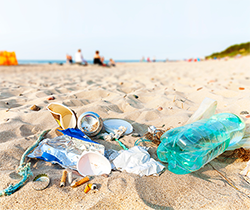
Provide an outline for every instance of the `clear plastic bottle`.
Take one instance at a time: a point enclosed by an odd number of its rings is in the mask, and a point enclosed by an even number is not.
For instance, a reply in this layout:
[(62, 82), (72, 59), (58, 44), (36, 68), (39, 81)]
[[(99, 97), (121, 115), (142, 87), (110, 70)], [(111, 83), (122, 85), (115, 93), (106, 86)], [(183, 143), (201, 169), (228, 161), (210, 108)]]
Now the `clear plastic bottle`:
[(207, 163), (225, 151), (227, 147), (232, 145), (236, 143), (241, 140), (244, 135), (245, 127), (245, 123), (236, 115), (229, 113), (223, 113), (212, 116), (211, 118), (207, 119), (200, 120), (190, 124), (172, 129), (164, 133), (161, 137), (161, 142), (157, 150), (157, 154), (159, 159), (163, 162), (168, 162), (168, 169), (172, 172), (178, 174), (187, 174), (191, 172), (195, 171), (199, 169)]

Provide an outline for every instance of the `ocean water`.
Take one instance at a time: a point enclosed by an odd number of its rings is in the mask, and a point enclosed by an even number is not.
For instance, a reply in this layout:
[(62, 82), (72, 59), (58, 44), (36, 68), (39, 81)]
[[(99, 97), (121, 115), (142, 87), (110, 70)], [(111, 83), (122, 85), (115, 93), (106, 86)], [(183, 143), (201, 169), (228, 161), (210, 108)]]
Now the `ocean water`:
[[(18, 60), (18, 64), (51, 64), (55, 63), (62, 64), (66, 63), (66, 60)], [(140, 60), (115, 60), (116, 63), (135, 63), (140, 62)], [(88, 60), (86, 61), (90, 64), (93, 64), (93, 60)], [(108, 63), (110, 61), (104, 61), (104, 63)], [(158, 59), (157, 62), (159, 62)]]

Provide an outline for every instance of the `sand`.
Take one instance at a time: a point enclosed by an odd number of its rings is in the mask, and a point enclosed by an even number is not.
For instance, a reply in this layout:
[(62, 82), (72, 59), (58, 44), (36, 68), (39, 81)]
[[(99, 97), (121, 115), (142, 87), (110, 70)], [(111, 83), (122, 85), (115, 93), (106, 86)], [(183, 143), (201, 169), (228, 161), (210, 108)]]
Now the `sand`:
[[(48, 129), (53, 129), (47, 136), (51, 138), (58, 136), (55, 131), (58, 126), (46, 107), (51, 102), (62, 103), (76, 112), (78, 117), (85, 111), (92, 111), (98, 113), (103, 119), (110, 118), (118, 118), (127, 120), (133, 125), (135, 133), (146, 134), (148, 126), (152, 125), (164, 129), (177, 127), (183, 125), (195, 111), (206, 96), (218, 101), (217, 113), (226, 112), (231, 112), (240, 116), (246, 121), (248, 133), (250, 120), (247, 115), (239, 114), (243, 111), (250, 111), (250, 56), (238, 59), (230, 60), (203, 61), (194, 63), (183, 62), (149, 63), (128, 63), (118, 64), (117, 67), (107, 68), (95, 66), (55, 65), (24, 65), (13, 67), (0, 67), (0, 190), (17, 181), (9, 176), (17, 167), (24, 151), (35, 142), (41, 132)], [(176, 175), (167, 170), (160, 176), (141, 177), (137, 175), (124, 172), (112, 172), (109, 177), (97, 176), (89, 182), (98, 184), (100, 191), (91, 191), (85, 195), (83, 191), (86, 185), (73, 189), (68, 184), (63, 188), (59, 187), (63, 167), (36, 159), (29, 159), (34, 176), (41, 173), (46, 173), (51, 179), (51, 183), (48, 188), (42, 191), (35, 191), (32, 187), (32, 178), (20, 189), (12, 195), (0, 198), (0, 209), (250, 209), (250, 185), (243, 179), (239, 173), (247, 164), (231, 157), (227, 151), (218, 157), (201, 169), (188, 175)], [(138, 138), (127, 135), (120, 140), (128, 147), (132, 147)], [(107, 148), (122, 149), (116, 142), (105, 142), (101, 140), (97, 140)], [(213, 167), (217, 169), (233, 183), (241, 192), (233, 188)], [(152, 157), (157, 160), (156, 145), (149, 150)], [(30, 108), (34, 104), (42, 109), (33, 112)], [(52, 96), (56, 98), (52, 101), (47, 99)], [(75, 174), (73, 178), (81, 178)]]

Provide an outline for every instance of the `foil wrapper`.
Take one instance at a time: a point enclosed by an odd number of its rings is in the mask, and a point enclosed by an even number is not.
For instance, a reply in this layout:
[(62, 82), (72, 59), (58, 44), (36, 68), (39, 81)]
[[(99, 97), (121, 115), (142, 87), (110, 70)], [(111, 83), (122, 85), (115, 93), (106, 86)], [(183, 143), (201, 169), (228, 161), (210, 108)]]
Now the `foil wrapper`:
[(104, 153), (105, 147), (102, 145), (97, 143), (89, 142), (75, 138), (64, 135), (51, 139), (44, 139), (32, 153), (27, 156), (30, 158), (37, 158), (50, 162), (54, 164), (58, 164), (65, 168), (69, 168), (77, 171), (77, 167), (76, 167), (78, 159), (80, 158), (83, 152), (87, 152), (91, 151), (93, 152), (97, 152), (103, 155), (104, 155)]

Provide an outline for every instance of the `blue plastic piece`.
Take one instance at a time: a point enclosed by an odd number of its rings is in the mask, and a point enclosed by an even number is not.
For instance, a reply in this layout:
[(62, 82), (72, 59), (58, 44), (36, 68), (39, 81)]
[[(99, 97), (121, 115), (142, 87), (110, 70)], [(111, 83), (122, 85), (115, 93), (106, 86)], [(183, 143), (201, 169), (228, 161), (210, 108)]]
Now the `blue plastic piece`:
[(90, 138), (79, 129), (71, 128), (67, 128), (69, 129), (61, 130), (57, 130), (60, 132), (64, 134), (65, 135), (79, 139), (87, 142), (99, 144), (99, 143), (96, 142), (91, 140)]

